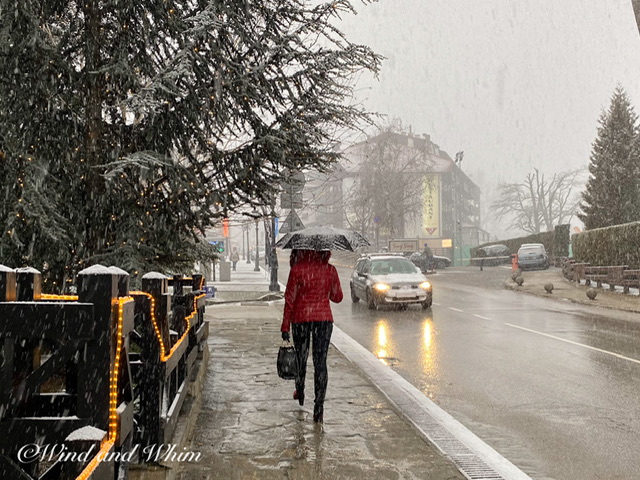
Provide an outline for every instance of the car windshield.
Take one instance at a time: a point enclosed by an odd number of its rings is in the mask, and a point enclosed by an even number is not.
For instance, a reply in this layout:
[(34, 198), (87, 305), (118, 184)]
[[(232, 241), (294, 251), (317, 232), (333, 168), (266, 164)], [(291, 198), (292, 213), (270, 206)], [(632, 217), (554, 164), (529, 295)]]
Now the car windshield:
[(528, 254), (542, 254), (544, 250), (540, 247), (524, 247), (526, 248), (521, 248), (519, 251), (519, 255)]
[(407, 274), (416, 273), (416, 267), (409, 261), (402, 258), (394, 258), (390, 259), (386, 259), (374, 260), (372, 263), (371, 273), (374, 275), (403, 274)]

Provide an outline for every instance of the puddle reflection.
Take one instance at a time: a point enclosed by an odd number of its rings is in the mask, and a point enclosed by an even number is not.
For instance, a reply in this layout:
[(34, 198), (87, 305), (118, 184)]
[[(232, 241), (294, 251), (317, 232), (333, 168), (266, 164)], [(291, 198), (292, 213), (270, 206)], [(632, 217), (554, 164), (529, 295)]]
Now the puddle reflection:
[(372, 320), (374, 320), (371, 350), (384, 365), (401, 368), (401, 363), (405, 365), (420, 365), (422, 372), (407, 372), (413, 375), (417, 374), (422, 378), (435, 379), (438, 375), (437, 346), (437, 336), (431, 311), (426, 312), (413, 310), (409, 311), (389, 312), (372, 312)]

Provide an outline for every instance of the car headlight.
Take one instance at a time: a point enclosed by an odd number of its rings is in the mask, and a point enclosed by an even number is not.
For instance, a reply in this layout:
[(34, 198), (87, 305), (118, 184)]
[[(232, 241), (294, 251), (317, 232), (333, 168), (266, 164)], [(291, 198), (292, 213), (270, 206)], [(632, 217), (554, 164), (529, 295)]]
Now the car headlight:
[(379, 291), (385, 291), (391, 288), (390, 287), (390, 286), (386, 284), (382, 283), (377, 283), (375, 284), (374, 285), (374, 289), (378, 290)]
[(431, 285), (430, 282), (426, 281), (424, 283), (423, 281), (420, 285), (421, 288), (426, 290), (431, 289)]

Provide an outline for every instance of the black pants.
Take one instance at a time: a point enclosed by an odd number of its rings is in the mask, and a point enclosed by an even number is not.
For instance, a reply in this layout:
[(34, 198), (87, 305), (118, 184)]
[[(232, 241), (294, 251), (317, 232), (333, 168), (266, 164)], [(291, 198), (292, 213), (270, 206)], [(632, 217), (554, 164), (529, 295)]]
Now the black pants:
[(328, 380), (328, 374), (326, 362), (329, 345), (333, 328), (333, 323), (326, 321), (315, 321), (304, 323), (292, 323), (292, 333), (298, 359), (299, 372), (295, 382), (296, 388), (299, 394), (304, 394), (304, 390), (308, 355), (310, 344), (312, 340), (312, 356), (314, 367), (314, 391), (315, 395), (314, 404), (314, 416), (322, 415)]

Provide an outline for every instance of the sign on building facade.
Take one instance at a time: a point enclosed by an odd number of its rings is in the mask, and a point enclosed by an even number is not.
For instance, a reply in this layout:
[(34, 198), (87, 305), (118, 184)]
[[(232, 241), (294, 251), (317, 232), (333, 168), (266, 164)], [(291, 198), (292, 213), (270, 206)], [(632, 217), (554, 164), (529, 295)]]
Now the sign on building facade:
[(423, 197), (424, 201), (423, 210), (423, 230), (422, 235), (428, 238), (436, 238), (441, 237), (442, 233), (440, 209), (440, 200), (441, 190), (440, 175), (433, 173), (429, 174), (425, 174), (423, 182)]

